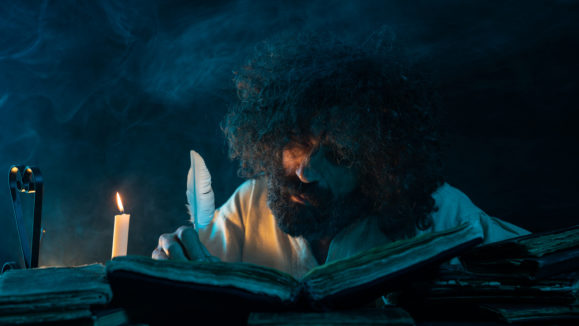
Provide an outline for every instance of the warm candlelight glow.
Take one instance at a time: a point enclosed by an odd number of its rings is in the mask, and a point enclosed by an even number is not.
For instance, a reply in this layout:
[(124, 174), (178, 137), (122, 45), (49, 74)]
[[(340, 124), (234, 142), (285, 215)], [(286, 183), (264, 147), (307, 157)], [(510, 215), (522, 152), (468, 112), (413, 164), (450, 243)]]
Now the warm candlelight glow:
[(124, 208), (122, 203), (121, 198), (118, 192), (116, 193), (117, 203), (118, 208), (121, 213), (124, 213)]

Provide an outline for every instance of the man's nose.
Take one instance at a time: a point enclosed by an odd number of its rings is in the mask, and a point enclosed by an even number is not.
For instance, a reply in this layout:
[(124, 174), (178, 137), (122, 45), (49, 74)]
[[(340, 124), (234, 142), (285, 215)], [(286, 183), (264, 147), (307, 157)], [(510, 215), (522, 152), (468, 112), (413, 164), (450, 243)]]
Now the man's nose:
[(296, 170), (296, 174), (300, 181), (304, 183), (308, 183), (317, 182), (321, 180), (321, 176), (319, 172), (321, 156), (320, 158), (320, 151), (316, 151), (316, 152), (310, 155), (302, 161), (299, 165)]

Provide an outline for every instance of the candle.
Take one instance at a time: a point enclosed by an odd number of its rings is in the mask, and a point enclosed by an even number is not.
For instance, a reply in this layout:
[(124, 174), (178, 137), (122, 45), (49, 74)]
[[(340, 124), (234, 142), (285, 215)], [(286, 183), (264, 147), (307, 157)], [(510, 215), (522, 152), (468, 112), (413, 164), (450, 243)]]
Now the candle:
[(129, 227), (130, 214), (124, 214), (124, 209), (122, 203), (121, 198), (118, 191), (116, 195), (117, 199), (117, 203), (119, 210), (121, 214), (115, 216), (114, 231), (112, 249), (112, 258), (119, 256), (126, 256), (127, 252), (128, 235)]

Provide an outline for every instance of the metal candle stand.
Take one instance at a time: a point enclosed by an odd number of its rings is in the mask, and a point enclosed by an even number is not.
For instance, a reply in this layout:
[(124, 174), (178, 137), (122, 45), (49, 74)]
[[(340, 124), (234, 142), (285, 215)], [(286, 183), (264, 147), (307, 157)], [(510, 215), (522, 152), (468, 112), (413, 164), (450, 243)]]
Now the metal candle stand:
[[(37, 167), (21, 166), (14, 165), (10, 168), (9, 177), (9, 183), (12, 200), (15, 221), (18, 232), (21, 251), (24, 262), (25, 268), (34, 268), (38, 267), (40, 243), (42, 230), (41, 225), (42, 202), (43, 196), (43, 179), (40, 171)], [(20, 193), (33, 194), (34, 198), (32, 238), (32, 242), (30, 242), (28, 237), (23, 219), (22, 202), (21, 203)], [(6, 262), (2, 268), (2, 273), (6, 270), (19, 267), (13, 262)]]

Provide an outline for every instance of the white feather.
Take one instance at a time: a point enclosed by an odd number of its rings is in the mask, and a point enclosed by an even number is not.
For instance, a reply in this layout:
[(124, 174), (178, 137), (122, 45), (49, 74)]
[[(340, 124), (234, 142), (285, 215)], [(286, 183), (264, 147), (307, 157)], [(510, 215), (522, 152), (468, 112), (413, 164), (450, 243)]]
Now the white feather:
[(215, 210), (215, 204), (214, 193), (211, 186), (211, 176), (202, 157), (198, 153), (191, 149), (191, 166), (188, 174), (186, 195), (187, 195), (189, 213), (194, 224), (195, 228), (203, 227), (209, 224), (213, 218)]

